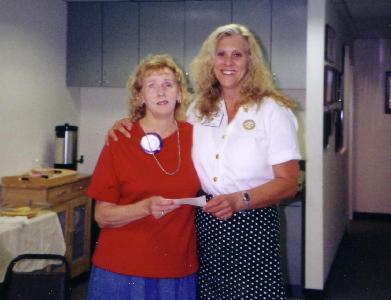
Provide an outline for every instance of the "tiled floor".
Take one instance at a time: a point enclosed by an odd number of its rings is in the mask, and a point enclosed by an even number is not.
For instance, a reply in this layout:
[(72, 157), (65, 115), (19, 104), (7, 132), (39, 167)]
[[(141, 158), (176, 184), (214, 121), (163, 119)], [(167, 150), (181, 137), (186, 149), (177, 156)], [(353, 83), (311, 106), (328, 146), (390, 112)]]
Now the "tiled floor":
[[(348, 231), (342, 242), (329, 276), (323, 295), (316, 295), (306, 296), (302, 299), (315, 300), (391, 300), (391, 221), (376, 221), (360, 220), (350, 222)], [(84, 300), (86, 296), (87, 276), (72, 284), (72, 300)], [(289, 298), (291, 300), (298, 299), (296, 298)]]

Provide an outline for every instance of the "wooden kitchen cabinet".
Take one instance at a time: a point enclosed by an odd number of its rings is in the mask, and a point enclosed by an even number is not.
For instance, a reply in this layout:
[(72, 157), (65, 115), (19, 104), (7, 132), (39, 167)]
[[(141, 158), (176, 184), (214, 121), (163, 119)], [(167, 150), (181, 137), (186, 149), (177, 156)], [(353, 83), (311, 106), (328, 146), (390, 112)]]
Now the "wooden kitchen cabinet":
[(67, 85), (74, 86), (125, 87), (127, 77), (141, 59), (150, 54), (167, 53), (173, 56), (187, 74), (190, 63), (200, 48), (202, 43), (215, 27), (233, 22), (246, 25), (260, 38), (266, 61), (270, 66), (276, 85), (282, 89), (306, 89), (306, 56), (307, 0), (217, 0), (193, 1), (189, 0), (135, 1), (105, 1), (97, 2), (90, 1), (78, 2), (68, 2)]
[(92, 2), (90, 3), (68, 3), (67, 57), (67, 71), (66, 78), (68, 86), (100, 86), (102, 81), (102, 76), (101, 63), (102, 59), (101, 40), (102, 15), (101, 14), (101, 3)]
[(190, 73), (190, 64), (195, 56), (196, 56), (208, 34), (218, 26), (230, 23), (231, 21), (231, 1), (185, 1), (185, 45), (184, 70), (186, 73)]
[(302, 297), (302, 295), (304, 284), (304, 237), (304, 193), (299, 193), (294, 198), (283, 202), (278, 206), (279, 210), (281, 226), (280, 227), (280, 238), (281, 260), (281, 266), (288, 295), (294, 297)]
[(306, 89), (306, 56), (307, 4), (307, 0), (274, 0), (270, 3), (272, 4), (271, 58), (271, 67), (275, 84), (282, 89)]
[(300, 167), (298, 187), (298, 192), (293, 198), (282, 201), (278, 206), (280, 217), (280, 238), (281, 260), (281, 265), (288, 296), (302, 299), (304, 287), (304, 264), (305, 257), (304, 253), (305, 221), (305, 160), (300, 160)]
[(126, 87), (126, 83), (129, 76), (139, 61), (138, 44), (138, 4), (129, 2), (111, 2), (107, 3), (101, 2), (73, 2), (68, 4), (67, 62), (67, 85), (72, 86), (87, 87), (91, 86), (104, 87)]
[(151, 54), (161, 54), (166, 53), (172, 55), (180, 67), (183, 66), (184, 52), (184, 27), (185, 23), (184, 12), (184, 2), (172, 2), (162, 1), (160, 2), (140, 2), (140, 42), (139, 46), (140, 52), (140, 58), (142, 59)]
[(75, 174), (75, 175), (56, 181), (51, 182), (49, 178), (45, 184), (38, 184), (33, 180), (19, 183), (13, 180), (8, 183), (3, 184), (3, 205), (21, 206), (23, 205), (42, 206), (56, 212), (58, 216), (62, 229), (66, 246), (66, 256), (71, 268), (71, 277), (74, 277), (90, 270), (90, 250), (91, 228), (91, 200), (84, 195), (91, 176), (86, 174)]
[(104, 20), (103, 29), (103, 36), (102, 49), (103, 53), (102, 64), (102, 87), (118, 87), (125, 88), (129, 77), (139, 61), (139, 47), (138, 42), (139, 36), (138, 23), (139, 25), (138, 7), (137, 3), (115, 2), (117, 3), (105, 3), (103, 6), (103, 16)]
[(263, 52), (265, 60), (267, 61), (267, 64), (270, 68), (271, 52), (271, 45), (272, 41), (271, 34), (271, 18), (272, 20), (271, 5), (272, 5), (270, 0), (232, 0), (232, 14), (233, 22), (245, 25), (259, 38)]
[(84, 196), (81, 196), (69, 201), (51, 207), (51, 210), (55, 211), (59, 217), (59, 218), (63, 232), (66, 245), (66, 256), (71, 268), (71, 276), (72, 278), (90, 270), (90, 259), (91, 215), (91, 199)]

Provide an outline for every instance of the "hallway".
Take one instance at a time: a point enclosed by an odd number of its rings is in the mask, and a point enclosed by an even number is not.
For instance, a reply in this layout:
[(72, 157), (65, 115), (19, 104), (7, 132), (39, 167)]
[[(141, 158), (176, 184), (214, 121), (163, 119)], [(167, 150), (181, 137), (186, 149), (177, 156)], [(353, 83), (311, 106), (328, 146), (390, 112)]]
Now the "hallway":
[(383, 220), (367, 220), (361, 218), (349, 223), (348, 231), (344, 237), (334, 262), (327, 282), (326, 283), (324, 296), (305, 295), (305, 299), (313, 300), (359, 300), (363, 299), (370, 300), (387, 300), (391, 299), (391, 219)]

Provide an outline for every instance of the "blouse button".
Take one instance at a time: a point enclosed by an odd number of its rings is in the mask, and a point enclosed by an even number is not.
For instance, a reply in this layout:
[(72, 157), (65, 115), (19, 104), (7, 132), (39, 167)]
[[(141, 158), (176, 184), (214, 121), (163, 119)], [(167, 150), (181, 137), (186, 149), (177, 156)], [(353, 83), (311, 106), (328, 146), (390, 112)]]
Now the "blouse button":
[(226, 135), (224, 133), (224, 136), (223, 134), (221, 138), (224, 139), (225, 139)]
[(218, 177), (214, 177), (213, 180), (215, 182), (219, 181), (218, 180)]
[(218, 159), (219, 159), (220, 155), (219, 157), (219, 154), (216, 154), (215, 158)]

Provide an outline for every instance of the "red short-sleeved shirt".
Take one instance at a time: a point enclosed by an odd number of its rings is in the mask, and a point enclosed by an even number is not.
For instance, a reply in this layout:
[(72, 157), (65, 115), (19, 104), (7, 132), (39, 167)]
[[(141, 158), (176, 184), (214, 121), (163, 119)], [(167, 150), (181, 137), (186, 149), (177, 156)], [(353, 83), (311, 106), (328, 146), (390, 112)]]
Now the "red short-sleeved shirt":
[[(130, 275), (148, 277), (168, 278), (185, 276), (196, 272), (198, 268), (196, 249), (194, 217), (195, 211), (194, 207), (185, 205), (157, 220), (151, 215), (130, 223), (120, 228), (105, 228), (101, 229), (93, 257), (93, 265), (115, 272)], [(201, 187), (191, 159), (192, 135), (192, 127), (189, 123), (179, 122), (181, 166), (179, 172), (172, 176), (165, 175), (157, 164), (152, 155), (147, 154), (140, 148), (140, 139), (144, 134), (138, 122), (133, 125), (131, 139), (127, 139), (121, 135), (118, 142), (113, 142), (103, 148), (87, 191), (88, 196), (97, 200), (114, 203), (119, 205), (133, 203), (157, 194), (166, 198), (174, 198), (193, 197)], [(171, 173), (176, 169), (178, 156), (177, 143), (177, 134), (175, 133), (163, 140), (163, 148), (156, 156), (164, 168)]]

